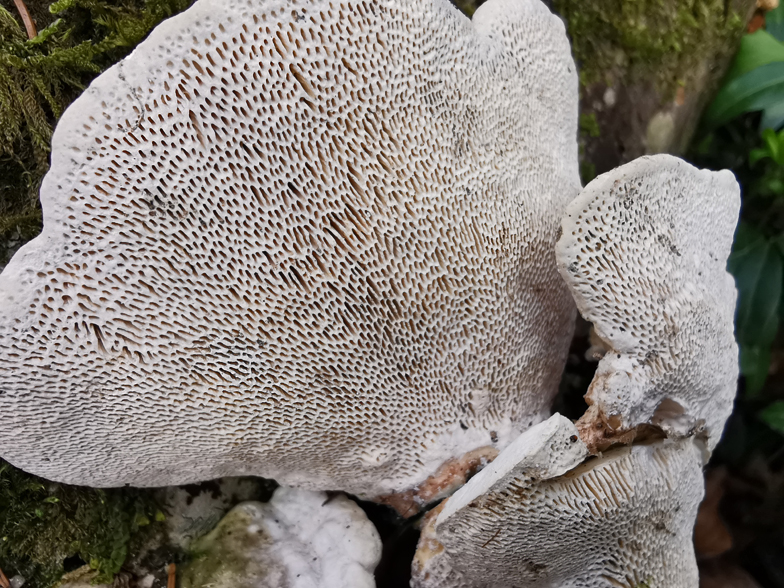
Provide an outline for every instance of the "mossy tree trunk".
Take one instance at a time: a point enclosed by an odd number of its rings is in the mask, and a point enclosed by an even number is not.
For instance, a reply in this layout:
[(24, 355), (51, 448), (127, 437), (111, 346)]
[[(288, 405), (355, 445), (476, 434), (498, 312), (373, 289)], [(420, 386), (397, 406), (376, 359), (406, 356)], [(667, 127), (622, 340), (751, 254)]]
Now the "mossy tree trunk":
[(0, 0), (0, 270), (17, 249), (40, 232), (42, 218), (37, 201), (40, 184), (48, 168), (52, 130), (62, 112), (78, 96), (94, 77), (129, 53), (161, 21), (187, 8), (195, 0), (47, 0), (23, 0), (38, 33), (30, 40), (20, 11), (12, 0)]
[(701, 113), (715, 92), (732, 59), (756, 4), (755, 0), (552, 0), (552, 5), (566, 23), (580, 72), (581, 94), (581, 140), (584, 181), (642, 155), (665, 152), (680, 154), (684, 152), (697, 127)]

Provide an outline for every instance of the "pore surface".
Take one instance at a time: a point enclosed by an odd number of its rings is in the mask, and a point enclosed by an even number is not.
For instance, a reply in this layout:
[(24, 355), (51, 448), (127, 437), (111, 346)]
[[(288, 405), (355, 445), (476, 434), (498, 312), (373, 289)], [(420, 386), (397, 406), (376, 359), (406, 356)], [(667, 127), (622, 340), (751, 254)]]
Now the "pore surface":
[(641, 585), (692, 588), (698, 584), (697, 569), (692, 543), (692, 530), (702, 495), (702, 470), (704, 443), (692, 439), (668, 440), (608, 450), (602, 457), (583, 461), (590, 451), (580, 440), (576, 426), (559, 414), (529, 429), (499, 454), (498, 458), (438, 507), (427, 514), (412, 568), (412, 588), (507, 588), (518, 587), (556, 588), (637, 588)]
[(733, 326), (736, 292), (733, 279), (725, 270), (740, 206), (740, 190), (732, 174), (697, 169), (683, 161), (665, 154), (636, 160), (594, 179), (568, 207), (557, 249), (558, 265), (584, 317), (593, 323), (597, 333), (610, 349), (602, 360), (586, 397), (593, 410), (586, 416), (621, 432), (650, 422), (679, 437), (697, 433), (707, 437), (710, 450), (716, 446), (732, 408), (738, 372), (738, 353)]
[(259, 474), (292, 485), (373, 495), (402, 490), (423, 481), (442, 461), (484, 445), (501, 447), (546, 414), (557, 386), (570, 337), (574, 306), (556, 271), (552, 250), (561, 213), (579, 189), (576, 152), (577, 82), (562, 23), (535, 0), (490, 0), (470, 22), (444, 0), (371, 2), (199, 0), (190, 10), (162, 24), (130, 57), (100, 76), (63, 117), (54, 135), (52, 168), (43, 185), (44, 233), (17, 253), (0, 278), (0, 455), (24, 469), (54, 480), (98, 486), (176, 484), (228, 475)]

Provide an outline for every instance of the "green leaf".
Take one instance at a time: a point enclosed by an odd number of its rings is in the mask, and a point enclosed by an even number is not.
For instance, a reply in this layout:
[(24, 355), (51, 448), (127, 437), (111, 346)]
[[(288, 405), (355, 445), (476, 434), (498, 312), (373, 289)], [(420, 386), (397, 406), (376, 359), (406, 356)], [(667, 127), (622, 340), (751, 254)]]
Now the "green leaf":
[(726, 76), (724, 85), (741, 76), (757, 68), (770, 63), (784, 61), (784, 45), (768, 32), (764, 30), (759, 30), (754, 33), (746, 35), (742, 38), (738, 52), (732, 65)]
[(770, 154), (768, 150), (763, 148), (754, 148), (749, 153), (749, 162), (750, 166), (754, 166), (757, 162), (763, 159), (770, 157)]
[(729, 121), (742, 113), (763, 110), (784, 102), (784, 62), (775, 62), (764, 65), (744, 74), (723, 86), (707, 110), (705, 116), (705, 123), (711, 128), (717, 127)]
[(780, 166), (784, 166), (784, 131), (777, 134), (775, 130), (769, 128), (762, 131), (762, 137), (764, 144), (764, 149), (771, 158)]
[(784, 434), (784, 401), (778, 401), (774, 402), (760, 412), (760, 418), (769, 426), (780, 433)]
[(760, 129), (761, 131), (767, 128), (777, 130), (784, 126), (784, 101), (781, 101), (764, 109), (760, 125)]
[(764, 191), (760, 189), (761, 195), (766, 196), (779, 197), (784, 195), (784, 181), (778, 177), (773, 177), (763, 176), (760, 184), (764, 189)]
[(779, 2), (779, 6), (773, 10), (768, 12), (765, 14), (766, 30), (779, 41), (784, 41), (784, 5)]
[(774, 161), (778, 161), (779, 148), (779, 144), (778, 137), (775, 131), (771, 129), (767, 129), (762, 132), (762, 138), (765, 145), (769, 152), (771, 157)]
[(774, 161), (780, 166), (784, 166), (784, 130), (778, 133), (777, 133), (772, 129), (768, 129), (770, 135), (774, 137), (770, 140), (776, 147), (771, 149), (774, 153)]
[(770, 347), (740, 345), (740, 372), (745, 378), (745, 395), (751, 398), (757, 396), (762, 389), (770, 371)]
[(768, 239), (758, 231), (746, 223), (740, 223), (733, 250), (728, 261), (728, 269), (735, 277), (739, 295), (736, 319), (736, 335), (741, 346), (756, 346), (765, 348), (770, 346), (778, 329), (784, 271), (784, 258), (777, 243)]

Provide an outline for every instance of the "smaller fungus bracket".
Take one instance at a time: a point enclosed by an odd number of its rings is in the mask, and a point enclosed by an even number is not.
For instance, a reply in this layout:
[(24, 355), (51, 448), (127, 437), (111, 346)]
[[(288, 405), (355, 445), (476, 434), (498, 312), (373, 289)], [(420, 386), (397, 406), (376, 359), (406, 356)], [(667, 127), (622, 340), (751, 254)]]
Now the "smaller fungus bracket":
[(649, 585), (676, 588), (692, 588), (697, 585), (697, 569), (691, 540), (693, 524), (702, 495), (702, 442), (691, 438), (677, 441), (667, 440), (612, 449), (600, 457), (583, 458), (589, 454), (571, 422), (557, 414), (548, 421), (532, 428), (501, 453), (497, 460), (450, 498), (425, 529), (413, 570), (415, 586), (422, 588), (538, 586), (544, 588), (568, 586), (592, 587)]
[(739, 188), (731, 172), (699, 170), (673, 156), (659, 155), (635, 160), (593, 180), (568, 207), (557, 248), (558, 269), (571, 290), (582, 315), (594, 324), (596, 332), (608, 347), (585, 399), (592, 405), (579, 427), (591, 449), (601, 449), (641, 425), (655, 425), (670, 435), (683, 436), (697, 433), (707, 436), (709, 450), (716, 446), (732, 406), (738, 373), (738, 350), (732, 330), (737, 290), (726, 266), (740, 205)]

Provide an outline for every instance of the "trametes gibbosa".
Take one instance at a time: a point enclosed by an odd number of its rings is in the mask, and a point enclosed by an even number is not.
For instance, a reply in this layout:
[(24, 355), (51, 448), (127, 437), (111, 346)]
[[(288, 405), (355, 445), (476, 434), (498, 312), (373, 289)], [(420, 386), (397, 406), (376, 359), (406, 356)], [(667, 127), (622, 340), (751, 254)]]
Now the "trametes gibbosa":
[(698, 577), (691, 532), (703, 493), (702, 469), (718, 439), (731, 409), (737, 375), (737, 348), (733, 336), (734, 284), (725, 267), (739, 210), (739, 187), (730, 173), (701, 171), (671, 156), (644, 157), (593, 180), (567, 208), (557, 249), (557, 263), (584, 316), (592, 321), (607, 350), (586, 396), (591, 407), (575, 426), (559, 415), (529, 429), (428, 518), (413, 566), (415, 588), (461, 587), (496, 588), (517, 586), (558, 587), (697, 587)]
[[(731, 327), (735, 290), (724, 268), (738, 211), (738, 188), (730, 175), (698, 171), (668, 156), (643, 159), (593, 181), (580, 195), (577, 154), (577, 76), (562, 22), (537, 0), (489, 0), (468, 20), (445, 0), (202, 1), (159, 26), (131, 55), (99, 77), (61, 118), (53, 138), (52, 166), (41, 189), (45, 231), (16, 254), (0, 277), (0, 456), (47, 479), (93, 486), (161, 486), (231, 475), (260, 475), (307, 490), (340, 490), (389, 503), (407, 516), (463, 487), (431, 516), (413, 570), (421, 586), (578, 585), (694, 585), (694, 562), (688, 539), (701, 492), (700, 468), (717, 441), (731, 407), (738, 362)], [(575, 428), (562, 417), (547, 420), (570, 342), (575, 313), (573, 297), (608, 349), (587, 397), (592, 407)], [(677, 511), (645, 549), (634, 534), (669, 508)], [(574, 550), (564, 526), (576, 537), (595, 538), (587, 551)]]

